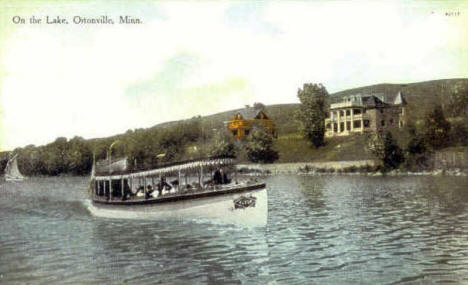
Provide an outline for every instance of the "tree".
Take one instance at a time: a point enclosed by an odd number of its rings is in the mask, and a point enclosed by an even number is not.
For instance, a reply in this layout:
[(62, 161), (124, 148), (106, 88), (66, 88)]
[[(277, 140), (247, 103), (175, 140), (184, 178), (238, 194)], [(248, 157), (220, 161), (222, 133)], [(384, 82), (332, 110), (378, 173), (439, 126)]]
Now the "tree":
[(465, 82), (458, 82), (449, 88), (450, 89), (450, 93), (446, 95), (448, 98), (448, 106), (447, 110), (449, 115), (453, 117), (461, 116), (468, 119), (468, 84)]
[(400, 148), (390, 132), (387, 132), (384, 139), (384, 153), (383, 164), (386, 169), (394, 169), (398, 168), (400, 164), (404, 161), (404, 157), (402, 149)]
[(367, 150), (371, 153), (378, 159), (382, 161), (385, 155), (384, 142), (382, 135), (378, 134), (373, 134), (375, 135), (371, 135), (366, 138), (367, 144)]
[(324, 144), (324, 138), (325, 128), (324, 121), (327, 116), (327, 104), (329, 95), (325, 87), (320, 84), (304, 84), (302, 89), (298, 89), (298, 97), (301, 103), (299, 109), (296, 113), (296, 118), (300, 124), (300, 129), (305, 138), (306, 138), (317, 148)]
[(383, 170), (396, 169), (404, 161), (404, 157), (402, 149), (400, 148), (390, 132), (388, 132), (384, 135), (378, 134), (371, 136), (368, 140), (368, 149), (382, 162)]
[(236, 156), (236, 154), (237, 150), (232, 138), (233, 137), (228, 134), (222, 133), (220, 132), (215, 135), (213, 139), (214, 140), (211, 151), (210, 155), (213, 156)]
[(406, 158), (405, 167), (409, 169), (418, 171), (428, 167), (428, 159), (427, 155), (428, 153), (428, 149), (424, 139), (421, 135), (414, 133), (408, 144), (406, 148)]
[(254, 109), (259, 110), (264, 109), (265, 107), (265, 105), (263, 103), (259, 102), (255, 102), (253, 105)]
[(441, 105), (436, 105), (433, 110), (427, 113), (425, 120), (424, 129), (424, 138), (427, 143), (434, 149), (440, 149), (447, 146), (449, 142), (449, 132), (451, 127), (450, 123), (446, 120)]
[(271, 135), (263, 128), (254, 128), (249, 135), (245, 146), (247, 154), (248, 159), (253, 162), (258, 162), (269, 163), (273, 162), (279, 158), (278, 152), (272, 149), (273, 143), (273, 139)]
[(85, 140), (81, 137), (76, 136), (69, 141), (68, 151), (69, 153), (68, 157), (69, 161), (69, 171), (73, 173), (73, 174), (82, 175), (89, 173), (92, 165), (92, 154), (91, 150)]

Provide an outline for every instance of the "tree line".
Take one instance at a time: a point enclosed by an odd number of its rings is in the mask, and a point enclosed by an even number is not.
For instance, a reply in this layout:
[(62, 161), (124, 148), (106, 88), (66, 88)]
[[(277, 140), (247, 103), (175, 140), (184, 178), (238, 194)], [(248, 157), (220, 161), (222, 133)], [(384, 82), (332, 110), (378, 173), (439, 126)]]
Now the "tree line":
[(4, 152), (0, 154), (1, 170), (5, 168), (7, 160), (13, 153), (18, 154), (18, 164), (21, 172), (25, 175), (31, 176), (38, 175), (46, 175), (53, 176), (62, 174), (79, 175), (86, 175), (90, 173), (94, 161), (107, 159), (110, 154), (112, 158), (127, 157), (129, 169), (137, 170), (153, 168), (167, 163), (213, 156), (237, 156), (241, 161), (264, 162), (271, 162), (278, 158), (278, 153), (272, 149), (273, 139), (266, 131), (260, 127), (254, 129), (246, 139), (240, 140), (233, 139), (231, 135), (224, 129), (211, 129), (203, 122), (201, 117), (194, 118), (159, 128), (129, 130), (123, 134), (107, 138), (85, 140), (87, 139), (77, 136), (69, 140), (64, 137), (57, 138), (54, 142), (41, 146), (28, 145), (22, 148), (17, 148), (12, 152)]

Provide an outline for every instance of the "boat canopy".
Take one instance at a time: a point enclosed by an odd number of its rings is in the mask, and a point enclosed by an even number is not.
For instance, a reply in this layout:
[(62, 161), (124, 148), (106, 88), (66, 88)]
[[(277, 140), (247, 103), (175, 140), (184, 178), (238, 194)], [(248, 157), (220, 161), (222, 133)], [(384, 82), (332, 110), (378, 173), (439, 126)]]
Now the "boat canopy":
[(195, 160), (181, 162), (169, 164), (156, 168), (148, 170), (138, 171), (127, 173), (112, 174), (102, 175), (102, 173), (96, 174), (94, 179), (99, 181), (106, 180), (112, 180), (134, 178), (154, 176), (160, 175), (164, 175), (197, 169), (224, 166), (230, 165), (234, 163), (234, 158), (224, 157), (226, 158), (210, 158)]
[(117, 158), (113, 159), (109, 162), (107, 159), (96, 162), (95, 165), (93, 164), (95, 174), (99, 176), (103, 176), (101, 175), (108, 176), (110, 172), (111, 174), (128, 172), (128, 167), (127, 158), (125, 157), (120, 157), (122, 158)]

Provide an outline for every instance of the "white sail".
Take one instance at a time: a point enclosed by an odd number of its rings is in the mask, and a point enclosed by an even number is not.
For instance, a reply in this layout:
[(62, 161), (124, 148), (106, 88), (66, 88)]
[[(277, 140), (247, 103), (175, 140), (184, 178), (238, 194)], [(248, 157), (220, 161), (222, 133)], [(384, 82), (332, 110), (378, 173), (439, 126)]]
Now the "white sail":
[(5, 170), (5, 179), (8, 181), (19, 181), (24, 180), (25, 177), (20, 173), (18, 166), (17, 159), (17, 155), (16, 155), (8, 161)]

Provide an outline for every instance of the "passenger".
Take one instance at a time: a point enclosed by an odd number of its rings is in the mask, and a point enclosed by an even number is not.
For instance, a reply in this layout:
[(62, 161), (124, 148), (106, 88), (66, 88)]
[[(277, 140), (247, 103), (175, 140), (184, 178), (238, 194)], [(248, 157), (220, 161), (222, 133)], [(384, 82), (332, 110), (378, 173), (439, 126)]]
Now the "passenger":
[(158, 184), (158, 196), (161, 196), (163, 192), (163, 190), (170, 190), (172, 189), (171, 185), (169, 185), (166, 181), (165, 176), (164, 178), (163, 176)]
[(214, 174), (213, 179), (215, 185), (223, 184), (222, 183), (223, 177), (220, 169), (217, 169)]
[(122, 201), (125, 201), (127, 198), (127, 196), (132, 196), (133, 194), (128, 184), (128, 182), (125, 182), (124, 185), (123, 193), (122, 197)]
[(230, 179), (228, 179), (227, 174), (222, 170), (224, 169), (221, 169), (222, 177), (222, 184), (228, 184), (230, 183)]
[(149, 186), (148, 184), (146, 193), (145, 198), (148, 199), (154, 196), (151, 194), (155, 191), (154, 190), (150, 184)]
[(230, 183), (230, 181), (232, 180), (228, 179), (227, 175), (222, 168), (221, 169), (217, 169), (214, 174), (214, 176), (213, 178), (214, 184), (226, 184)]
[(135, 196), (139, 196), (141, 195), (137, 195), (141, 192), (142, 194), (144, 191), (144, 187), (145, 186), (141, 185), (137, 188), (136, 194), (135, 192)]

